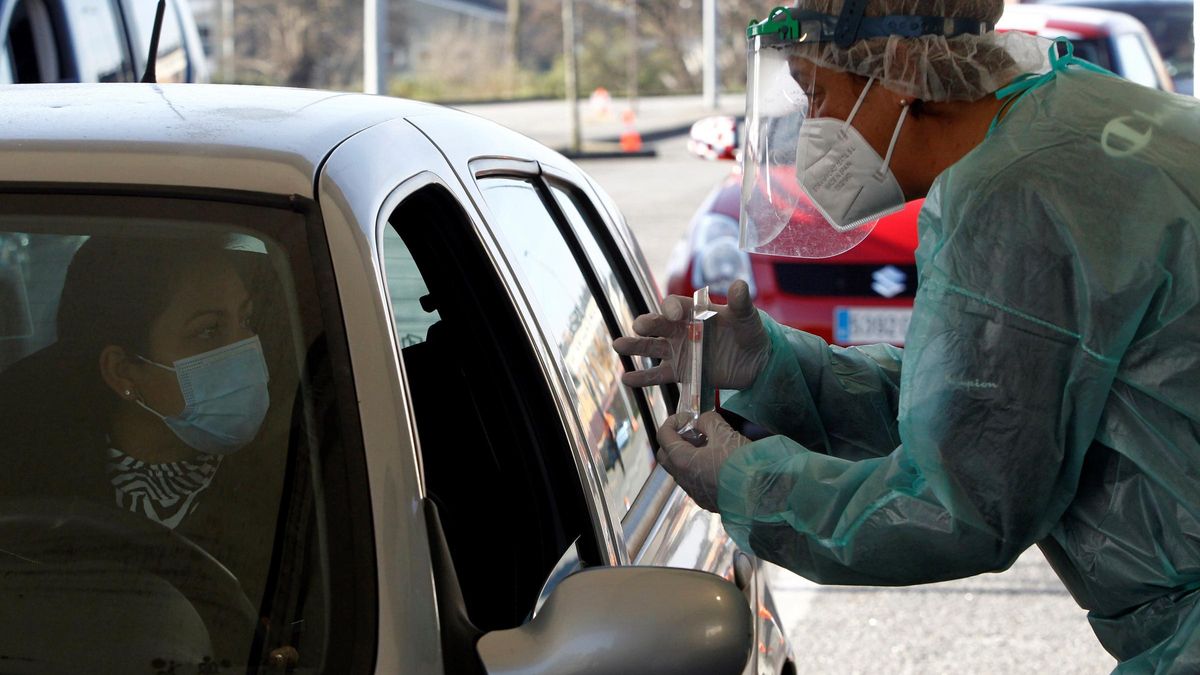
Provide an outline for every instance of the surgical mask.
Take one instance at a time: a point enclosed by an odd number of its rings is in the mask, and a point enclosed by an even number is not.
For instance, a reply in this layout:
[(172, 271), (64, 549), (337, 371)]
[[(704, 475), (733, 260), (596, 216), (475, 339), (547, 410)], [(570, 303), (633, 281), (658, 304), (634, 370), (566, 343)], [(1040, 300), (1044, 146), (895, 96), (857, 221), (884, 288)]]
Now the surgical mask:
[(253, 440), (261, 426), (269, 406), (268, 372), (260, 340), (255, 336), (217, 349), (175, 361), (172, 368), (139, 356), (145, 362), (175, 373), (185, 402), (185, 407), (178, 415), (164, 416), (137, 399), (137, 404), (159, 418), (186, 444), (194, 449), (208, 454), (225, 455), (235, 452)]
[(891, 157), (909, 109), (908, 104), (904, 105), (885, 157), (881, 159), (871, 146), (853, 126), (852, 122), (874, 82), (873, 77), (867, 84), (847, 119), (821, 118), (805, 120), (800, 129), (796, 159), (796, 168), (799, 186), (830, 225), (839, 232), (847, 232), (902, 209), (906, 203), (905, 196), (889, 166)]

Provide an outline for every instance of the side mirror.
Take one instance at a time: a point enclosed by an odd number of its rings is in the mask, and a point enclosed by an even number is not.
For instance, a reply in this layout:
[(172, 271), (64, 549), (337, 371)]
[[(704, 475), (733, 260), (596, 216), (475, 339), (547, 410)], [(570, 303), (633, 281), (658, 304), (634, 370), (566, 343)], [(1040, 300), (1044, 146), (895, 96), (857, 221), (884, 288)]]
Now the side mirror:
[(734, 117), (726, 116), (715, 116), (701, 119), (691, 127), (688, 143), (688, 150), (699, 157), (710, 160), (734, 160), (737, 154), (738, 146), (737, 130), (738, 126), (737, 121)]
[(533, 620), (518, 628), (487, 633), (477, 642), (477, 651), (489, 675), (570, 675), (632, 673), (643, 672), (663, 675), (705, 673), (741, 673), (749, 657), (753, 641), (753, 618), (744, 595), (731, 583), (715, 575), (692, 570), (643, 567), (588, 568), (563, 580)]

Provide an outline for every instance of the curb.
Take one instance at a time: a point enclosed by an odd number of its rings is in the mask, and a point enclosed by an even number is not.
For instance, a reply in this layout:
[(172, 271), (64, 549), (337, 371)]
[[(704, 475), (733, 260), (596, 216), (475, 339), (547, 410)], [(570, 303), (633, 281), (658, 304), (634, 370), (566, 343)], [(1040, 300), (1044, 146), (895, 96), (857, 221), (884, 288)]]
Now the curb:
[[(586, 150), (576, 153), (564, 148), (555, 149), (569, 159), (575, 160), (639, 158), (652, 158), (657, 157), (657, 150), (652, 147), (645, 147), (637, 152), (626, 152), (618, 149)], [(644, 144), (656, 143), (661, 141), (688, 133), (693, 123), (650, 131), (640, 134)], [(592, 144), (618, 146), (620, 137), (605, 137), (591, 141)]]
[(634, 152), (628, 152), (617, 149), (609, 150), (583, 150), (579, 152), (573, 152), (568, 149), (562, 148), (557, 148), (556, 151), (571, 160), (611, 159), (636, 158), (652, 158), (657, 157), (657, 150), (653, 148), (647, 148)]
[[(576, 153), (563, 148), (555, 148), (560, 153), (572, 160), (583, 159), (653, 158), (657, 156), (657, 150), (651, 147), (635, 152), (623, 152), (618, 149), (608, 150), (586, 150)], [(686, 134), (691, 131), (694, 121), (682, 125), (650, 131), (640, 134), (644, 143), (649, 144), (658, 142)], [(591, 141), (592, 144), (618, 146), (620, 137), (605, 137)], [(738, 125), (742, 123), (744, 116), (737, 116)]]

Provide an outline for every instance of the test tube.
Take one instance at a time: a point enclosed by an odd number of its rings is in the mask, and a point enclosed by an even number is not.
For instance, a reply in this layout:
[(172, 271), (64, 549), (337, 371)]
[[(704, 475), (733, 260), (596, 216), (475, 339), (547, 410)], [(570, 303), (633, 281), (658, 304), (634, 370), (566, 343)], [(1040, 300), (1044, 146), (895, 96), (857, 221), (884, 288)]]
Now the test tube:
[(684, 357), (681, 363), (679, 412), (686, 412), (690, 418), (680, 430), (680, 436), (696, 445), (702, 445), (706, 440), (703, 435), (695, 426), (701, 413), (712, 408), (713, 388), (705, 381), (704, 364), (705, 334), (710, 319), (716, 316), (716, 312), (710, 308), (709, 289), (707, 286), (694, 291), (691, 315), (688, 322), (686, 339), (684, 343)]

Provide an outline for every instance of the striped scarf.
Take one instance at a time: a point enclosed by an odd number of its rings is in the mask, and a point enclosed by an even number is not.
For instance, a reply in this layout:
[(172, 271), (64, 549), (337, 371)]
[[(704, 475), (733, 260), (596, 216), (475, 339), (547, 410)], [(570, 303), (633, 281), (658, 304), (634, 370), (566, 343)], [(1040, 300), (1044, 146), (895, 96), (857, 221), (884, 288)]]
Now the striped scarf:
[(222, 456), (201, 453), (193, 460), (162, 463), (146, 463), (111, 447), (108, 450), (108, 468), (118, 508), (141, 514), (173, 530), (196, 508), (198, 496), (209, 486), (221, 462)]

